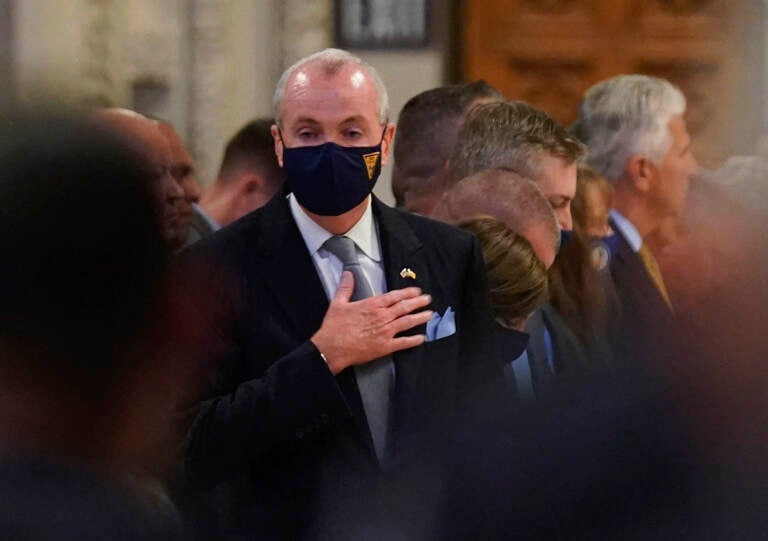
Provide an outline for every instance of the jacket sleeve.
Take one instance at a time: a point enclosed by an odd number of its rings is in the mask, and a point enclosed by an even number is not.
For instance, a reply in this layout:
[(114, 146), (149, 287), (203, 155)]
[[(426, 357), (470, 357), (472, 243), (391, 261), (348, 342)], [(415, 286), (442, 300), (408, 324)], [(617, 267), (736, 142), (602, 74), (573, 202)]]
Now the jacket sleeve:
[(348, 416), (348, 411), (334, 377), (313, 344), (307, 341), (270, 366), (262, 377), (240, 383), (232, 392), (205, 400), (201, 403), (190, 432), (186, 460), (187, 477), (196, 485), (210, 486), (236, 472), (252, 468), (267, 454), (294, 445), (299, 445), (314, 432), (321, 431), (341, 418)]
[[(185, 459), (185, 475), (192, 484), (205, 487), (214, 485), (238, 472), (248, 471), (270, 462), (263, 460), (266, 455), (285, 451), (326, 430), (350, 414), (336, 380), (312, 342), (308, 340), (276, 360), (250, 358), (254, 353), (242, 347), (237, 329), (245, 309), (240, 304), (243, 288), (234, 277), (206, 271), (196, 273), (200, 282), (186, 288), (196, 296), (195, 308), (203, 337), (192, 337), (201, 344), (198, 354), (200, 363), (199, 389), (187, 397), (185, 410), (187, 420)], [(254, 371), (244, 367), (265, 367), (254, 379)], [(204, 291), (207, 300), (201, 300)]]

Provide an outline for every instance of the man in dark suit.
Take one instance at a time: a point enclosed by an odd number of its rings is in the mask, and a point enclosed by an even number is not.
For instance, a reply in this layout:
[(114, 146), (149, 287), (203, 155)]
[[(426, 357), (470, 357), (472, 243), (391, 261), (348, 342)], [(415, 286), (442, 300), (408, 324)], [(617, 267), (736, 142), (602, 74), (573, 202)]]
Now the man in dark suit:
[[(480, 104), (470, 112), (460, 130), (449, 163), (450, 184), (455, 185), (477, 172), (491, 168), (504, 168), (509, 169), (533, 181), (541, 190), (553, 210), (562, 231), (572, 230), (571, 202), (575, 195), (577, 165), (586, 152), (585, 146), (547, 114), (521, 101)], [(559, 375), (580, 371), (584, 354), (583, 349), (561, 318), (555, 317), (545, 305), (533, 315), (526, 330), (531, 334), (527, 354), (534, 377), (536, 397), (543, 397), (553, 390)], [(548, 309), (550, 316), (545, 318), (541, 312)]]
[(191, 429), (186, 465), (191, 480), (216, 488), (233, 505), (220, 504), (227, 526), (223, 536), (254, 538), (390, 538), (407, 532), (415, 538), (428, 538), (434, 524), (441, 482), (439, 450), (460, 424), (458, 419), (478, 410), (479, 397), (502, 385), (501, 366), (485, 353), (492, 321), (484, 292), (484, 267), (476, 238), (452, 227), (386, 207), (369, 194), (382, 165), (387, 160), (395, 128), (388, 120), (387, 92), (373, 69), (351, 54), (330, 48), (297, 62), (284, 73), (275, 93), (276, 124), (272, 129), (278, 159), (286, 174), (290, 196), (281, 195), (193, 248), (189, 262), (216, 267), (207, 289), (217, 296), (216, 336), (209, 353), (215, 361), (215, 379)]
[(589, 146), (589, 164), (600, 174), (613, 183), (615, 190), (614, 207), (611, 213), (611, 226), (617, 234), (612, 248), (611, 273), (622, 308), (622, 350), (618, 356), (626, 361), (659, 358), (664, 361), (674, 350), (675, 337), (673, 307), (656, 260), (644, 240), (666, 220), (677, 215), (683, 207), (690, 182), (698, 167), (690, 147), (690, 139), (683, 116), (686, 108), (685, 98), (681, 91), (666, 80), (648, 76), (628, 75), (602, 81), (588, 90), (581, 105), (576, 131)]

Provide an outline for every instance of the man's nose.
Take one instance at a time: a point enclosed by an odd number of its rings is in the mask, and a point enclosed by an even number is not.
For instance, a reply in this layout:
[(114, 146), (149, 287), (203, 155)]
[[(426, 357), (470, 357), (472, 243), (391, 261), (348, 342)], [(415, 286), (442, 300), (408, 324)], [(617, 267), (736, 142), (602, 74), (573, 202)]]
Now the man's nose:
[(570, 211), (566, 209), (560, 209), (557, 214), (558, 221), (562, 230), (569, 231), (573, 229), (572, 223), (572, 219)]
[(182, 186), (182, 191), (184, 191), (187, 199), (195, 202), (199, 201), (202, 194), (199, 186), (195, 180), (188, 180), (185, 186)]

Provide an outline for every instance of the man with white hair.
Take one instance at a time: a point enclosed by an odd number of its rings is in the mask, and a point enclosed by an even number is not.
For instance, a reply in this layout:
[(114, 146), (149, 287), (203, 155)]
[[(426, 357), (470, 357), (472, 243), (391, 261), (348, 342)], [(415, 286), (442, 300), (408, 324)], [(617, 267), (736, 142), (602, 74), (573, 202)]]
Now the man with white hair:
[(476, 237), (456, 228), (384, 206), (370, 192), (389, 155), (396, 126), (388, 121), (387, 91), (373, 68), (345, 51), (329, 48), (301, 60), (286, 70), (277, 86), (274, 99), (276, 123), (272, 128), (277, 158), (285, 173), (289, 196), (279, 193), (264, 207), (192, 247), (191, 262), (215, 264), (228, 278), (208, 284), (226, 313), (214, 323), (222, 342), (213, 352), (216, 377), (191, 429), (187, 460), (188, 474), (194, 483), (229, 487), (236, 496), (225, 535), (241, 538), (308, 538), (349, 539), (391, 538), (409, 530), (414, 538), (423, 538), (420, 524), (427, 528), (438, 497), (424, 486), (437, 486), (422, 479), (440, 463), (433, 450), (442, 448), (458, 417), (475, 407), (477, 395), (502, 386), (501, 368), (485, 350), (493, 321), (484, 293), (484, 265)]
[(690, 139), (683, 116), (687, 102), (681, 91), (665, 79), (641, 75), (622, 75), (599, 83), (588, 90), (580, 106), (576, 132), (589, 147), (588, 162), (595, 170), (613, 183), (615, 189), (614, 208), (611, 213), (611, 224), (617, 235), (617, 248), (611, 263), (611, 272), (623, 307), (624, 329), (632, 339), (626, 343), (637, 353), (649, 355), (648, 347), (653, 347), (653, 355), (666, 352), (662, 337), (670, 337), (669, 329), (673, 318), (673, 307), (654, 256), (642, 241), (666, 219), (676, 216), (683, 207), (690, 182), (698, 167), (691, 152)]

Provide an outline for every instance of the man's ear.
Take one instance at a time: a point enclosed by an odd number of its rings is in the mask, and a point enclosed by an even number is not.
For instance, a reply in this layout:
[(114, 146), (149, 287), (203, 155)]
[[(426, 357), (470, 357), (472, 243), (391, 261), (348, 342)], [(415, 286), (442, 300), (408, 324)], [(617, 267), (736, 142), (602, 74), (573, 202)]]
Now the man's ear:
[(245, 173), (241, 175), (238, 183), (239, 185), (239, 190), (242, 196), (251, 196), (261, 191), (264, 180), (261, 176), (253, 173)]
[(656, 167), (647, 157), (640, 155), (633, 155), (628, 159), (626, 169), (626, 174), (631, 183), (632, 187), (637, 191), (641, 193), (646, 193), (650, 190), (656, 171)]
[(389, 155), (394, 137), (396, 129), (395, 123), (388, 123), (385, 127), (381, 145), (382, 151), (381, 162), (383, 166), (387, 164)]
[(270, 131), (274, 141), (274, 148), (277, 160), (280, 167), (283, 167), (283, 143), (278, 126), (275, 124), (270, 127)]
[(244, 173), (239, 176), (237, 182), (237, 191), (234, 198), (235, 219), (251, 212), (267, 203), (273, 194), (265, 189), (266, 185), (266, 181), (262, 176), (252, 173)]

